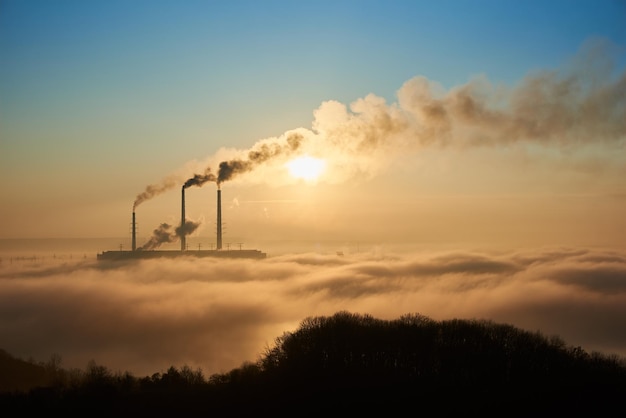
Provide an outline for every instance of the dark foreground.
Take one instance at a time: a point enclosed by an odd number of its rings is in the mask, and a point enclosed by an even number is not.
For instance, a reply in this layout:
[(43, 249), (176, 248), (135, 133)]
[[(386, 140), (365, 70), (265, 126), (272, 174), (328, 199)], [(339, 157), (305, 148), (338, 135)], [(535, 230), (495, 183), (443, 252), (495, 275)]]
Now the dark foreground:
[(618, 416), (626, 398), (626, 367), (622, 359), (597, 353), (588, 353), (578, 347), (570, 347), (557, 337), (548, 338), (510, 326), (486, 321), (462, 320), (435, 321), (419, 315), (409, 315), (393, 321), (378, 320), (369, 316), (340, 312), (330, 317), (306, 318), (295, 332), (284, 333), (255, 363), (246, 363), (230, 372), (205, 378), (200, 370), (170, 368), (166, 373), (138, 378), (128, 374), (113, 374), (105, 367), (91, 363), (85, 372), (61, 370), (53, 358), (49, 364), (34, 365), (14, 359), (5, 353), (1, 364), (0, 413), (57, 414), (64, 416), (135, 417), (190, 416), (311, 416), (345, 414), (352, 415), (455, 416), (473, 414), (499, 416)]

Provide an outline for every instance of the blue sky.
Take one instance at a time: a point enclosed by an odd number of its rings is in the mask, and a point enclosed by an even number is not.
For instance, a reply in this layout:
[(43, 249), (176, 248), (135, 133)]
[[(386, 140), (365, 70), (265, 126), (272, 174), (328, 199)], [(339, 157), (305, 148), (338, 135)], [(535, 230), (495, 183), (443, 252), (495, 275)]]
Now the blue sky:
[[(623, 72), (626, 41), (626, 1), (255, 1), (32, 1), (4, 0), (0, 3), (0, 88), (1, 189), (9, 201), (67, 212), (66, 206), (82, 202), (98, 205), (113, 201), (130, 201), (137, 192), (193, 159), (205, 159), (223, 147), (248, 148), (260, 139), (275, 136), (297, 127), (310, 128), (314, 111), (323, 101), (334, 100), (348, 104), (371, 93), (394, 103), (397, 91), (408, 79), (421, 75), (450, 89), (482, 74), (495, 84), (513, 85), (531, 72), (565, 66), (586, 41), (601, 37), (613, 43), (618, 60), (615, 72)], [(28, 230), (26, 234), (60, 235), (67, 230), (67, 220), (54, 229), (50, 219), (43, 225)], [(14, 202), (4, 208), (13, 217), (30, 212)], [(100, 233), (83, 226), (70, 235)], [(4, 225), (5, 236), (19, 236), (17, 229)]]

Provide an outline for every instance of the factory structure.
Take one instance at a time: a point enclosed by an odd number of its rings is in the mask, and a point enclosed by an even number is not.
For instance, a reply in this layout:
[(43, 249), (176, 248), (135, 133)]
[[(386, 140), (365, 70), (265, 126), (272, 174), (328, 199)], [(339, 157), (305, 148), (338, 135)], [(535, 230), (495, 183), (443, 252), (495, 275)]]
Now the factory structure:
[(132, 250), (106, 251), (97, 254), (97, 260), (126, 260), (160, 258), (174, 258), (183, 256), (192, 257), (242, 258), (249, 259), (265, 259), (267, 254), (255, 249), (238, 249), (232, 250), (229, 248), (225, 250), (222, 247), (222, 227), (221, 204), (221, 190), (218, 185), (217, 194), (217, 225), (216, 248), (208, 250), (191, 250), (187, 249), (186, 239), (187, 231), (187, 224), (185, 212), (185, 186), (183, 186), (181, 200), (181, 223), (179, 228), (177, 228), (177, 234), (180, 239), (181, 246), (180, 250), (162, 250), (138, 248), (136, 240), (136, 216), (134, 208), (132, 213), (131, 244)]

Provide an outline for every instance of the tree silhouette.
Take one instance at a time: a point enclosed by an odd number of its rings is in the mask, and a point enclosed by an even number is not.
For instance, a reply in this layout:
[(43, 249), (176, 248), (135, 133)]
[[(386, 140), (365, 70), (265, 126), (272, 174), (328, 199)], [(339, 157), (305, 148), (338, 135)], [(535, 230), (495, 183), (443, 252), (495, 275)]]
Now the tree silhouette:
[[(35, 379), (36, 387), (30, 390), (0, 393), (0, 411), (18, 410), (25, 414), (53, 413), (69, 416), (257, 416), (330, 415), (340, 413), (394, 415), (412, 411), (418, 415), (456, 416), (460, 414), (479, 413), (483, 416), (602, 416), (621, 406), (626, 392), (626, 366), (623, 359), (594, 352), (588, 353), (580, 347), (568, 347), (560, 337), (549, 337), (491, 321), (452, 319), (439, 322), (418, 314), (408, 314), (394, 320), (381, 320), (368, 315), (339, 311), (335, 315), (304, 318), (297, 330), (283, 333), (255, 362), (244, 362), (241, 367), (205, 378), (201, 369), (169, 367), (166, 371), (137, 379), (129, 373), (113, 373), (106, 367), (90, 360), (85, 371), (66, 371), (60, 368), (60, 357), (53, 356), (47, 364), (29, 368), (56, 379)], [(27, 362), (11, 361), (8, 354), (0, 359), (13, 367), (28, 367)]]

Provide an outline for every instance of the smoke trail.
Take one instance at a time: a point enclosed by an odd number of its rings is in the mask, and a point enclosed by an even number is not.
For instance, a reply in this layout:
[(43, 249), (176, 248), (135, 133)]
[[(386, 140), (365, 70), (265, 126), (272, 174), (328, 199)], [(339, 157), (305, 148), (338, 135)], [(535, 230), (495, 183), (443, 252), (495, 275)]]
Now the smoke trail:
[(171, 189), (178, 184), (178, 180), (173, 176), (169, 176), (171, 177), (164, 178), (160, 183), (148, 185), (144, 191), (138, 194), (134, 202), (133, 207), (133, 212), (137, 206), (145, 201), (150, 199)]
[(421, 143), (450, 140), (459, 145), (504, 145), (518, 141), (526, 141), (565, 146), (601, 140), (612, 141), (623, 139), (626, 132), (626, 74), (611, 82), (606, 82), (602, 85), (588, 86), (586, 80), (574, 75), (563, 78), (556, 73), (543, 73), (526, 79), (518, 86), (506, 94), (496, 93), (495, 88), (485, 81), (476, 80), (452, 90), (442, 98), (433, 97), (430, 83), (425, 78), (416, 78), (406, 83), (399, 92), (400, 102), (407, 114), (419, 122), (419, 130), (415, 130), (417, 140)]
[(151, 238), (144, 245), (139, 248), (139, 250), (153, 250), (157, 248), (164, 243), (171, 243), (177, 241), (178, 235), (170, 232), (171, 225), (166, 223), (162, 223), (159, 227), (154, 230)]
[(286, 135), (284, 142), (279, 139), (267, 141), (261, 141), (248, 151), (246, 159), (235, 159), (227, 161), (222, 161), (219, 165), (218, 176), (214, 175), (210, 167), (206, 168), (203, 174), (195, 174), (184, 183), (184, 188), (195, 186), (200, 187), (209, 181), (216, 182), (218, 186), (225, 181), (229, 180), (239, 174), (253, 170), (257, 166), (272, 159), (281, 155), (288, 155), (296, 151), (300, 146), (304, 138), (301, 134), (292, 132)]
[(179, 226), (175, 229), (175, 235), (180, 238), (184, 237), (182, 236), (187, 236), (193, 233), (200, 225), (200, 223), (187, 220), (186, 220), (184, 224), (185, 225)]
[(163, 223), (153, 231), (153, 234), (149, 240), (142, 246), (137, 249), (140, 250), (152, 250), (156, 249), (165, 243), (174, 243), (180, 238), (191, 234), (199, 227), (201, 223), (187, 220), (183, 226), (179, 226), (174, 229), (174, 231), (171, 231), (172, 226), (167, 223)]
[[(196, 174), (184, 184), (201, 186), (210, 180), (218, 185), (241, 175), (299, 153), (312, 153), (325, 160), (327, 169), (324, 180), (337, 183), (357, 176), (372, 176), (393, 163), (395, 157), (418, 151), (426, 146), (481, 147), (505, 146), (525, 142), (569, 152), (573, 147), (597, 144), (623, 146), (626, 141), (626, 71), (614, 67), (611, 46), (600, 41), (585, 44), (568, 69), (538, 72), (530, 75), (513, 87), (492, 84), (486, 77), (476, 78), (462, 85), (447, 89), (420, 75), (405, 82), (397, 92), (397, 102), (389, 104), (383, 98), (370, 94), (347, 105), (332, 100), (324, 102), (315, 110), (311, 129), (290, 130), (278, 137), (261, 140), (238, 157), (220, 161), (215, 176), (209, 167), (201, 174)], [(166, 181), (158, 185), (152, 185), (137, 197), (135, 205), (174, 186), (172, 182)], [(262, 172), (255, 180), (276, 181), (276, 177), (264, 178)]]
[(222, 161), (219, 165), (217, 180), (218, 185), (235, 177), (236, 175), (250, 171), (259, 165), (281, 155), (289, 155), (298, 150), (304, 138), (300, 133), (292, 132), (286, 136), (285, 141), (269, 142), (260, 142), (247, 153), (247, 159), (236, 159), (229, 161)]
[(494, 86), (485, 79), (476, 79), (464, 85), (454, 88), (442, 95), (435, 92), (437, 86), (422, 77), (415, 78), (404, 84), (398, 93), (400, 106), (407, 115), (414, 120), (408, 124), (419, 129), (415, 130), (417, 139), (423, 142), (448, 140), (461, 145), (505, 145), (519, 140), (563, 147), (601, 141), (623, 141), (626, 134), (626, 72), (615, 75), (608, 45), (595, 42), (585, 45), (569, 71), (543, 71), (527, 77), (512, 89)]
[(190, 178), (184, 183), (183, 187), (186, 188), (193, 186), (201, 187), (205, 183), (210, 181), (215, 182), (217, 181), (217, 177), (212, 173), (210, 168), (207, 168), (204, 173), (200, 174), (194, 174), (194, 176)]
[(334, 100), (323, 102), (315, 112), (311, 130), (300, 129), (285, 142), (275, 139), (260, 141), (248, 152), (246, 157), (220, 162), (216, 181), (218, 185), (277, 157), (297, 152), (313, 152), (325, 160), (328, 167), (326, 181), (339, 182), (355, 176), (372, 175), (391, 164), (396, 156), (417, 151), (426, 146), (483, 147), (504, 146), (524, 142), (569, 152), (573, 147), (597, 144), (623, 146), (626, 141), (626, 72), (614, 66), (611, 45), (598, 41), (585, 44), (567, 69), (538, 72), (529, 75), (513, 87), (494, 85), (484, 77), (478, 77), (462, 85), (447, 89), (424, 77), (416, 77), (407, 81), (397, 92), (398, 103), (387, 104), (384, 98), (371, 94), (347, 106)]

